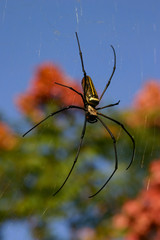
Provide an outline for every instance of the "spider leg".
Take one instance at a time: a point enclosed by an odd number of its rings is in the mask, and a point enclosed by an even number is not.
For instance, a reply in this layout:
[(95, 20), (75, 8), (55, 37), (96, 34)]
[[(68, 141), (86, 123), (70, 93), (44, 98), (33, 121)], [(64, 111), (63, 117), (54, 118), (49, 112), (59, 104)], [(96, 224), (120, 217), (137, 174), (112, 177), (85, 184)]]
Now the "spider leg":
[(63, 87), (65, 87), (75, 92), (80, 95), (84, 103), (84, 98), (82, 94), (82, 93), (79, 92), (73, 88), (69, 86), (65, 85), (55, 82), (55, 84), (59, 85)]
[(98, 119), (102, 124), (106, 130), (107, 130), (113, 141), (115, 156), (115, 166), (114, 170), (103, 186), (94, 194), (88, 197), (91, 198), (97, 195), (107, 184), (113, 176), (118, 168), (118, 162), (117, 151), (116, 144), (116, 140), (113, 134), (104, 122), (97, 116)]
[(116, 120), (101, 113), (97, 113), (97, 114), (102, 116), (116, 123), (121, 126), (121, 127), (127, 134), (130, 138), (133, 144), (133, 148), (132, 157), (130, 162), (127, 168), (126, 169), (127, 171), (132, 164), (134, 159), (135, 151), (135, 141), (131, 134), (130, 134), (124, 126), (123, 124)]
[(84, 74), (85, 76), (86, 74), (86, 72), (84, 68), (83, 58), (81, 49), (78, 36), (77, 32), (75, 32), (77, 40), (79, 51), (79, 53), (81, 61), (82, 66), (82, 70)]
[(114, 64), (112, 73), (105, 88), (102, 93), (99, 99), (99, 102), (101, 100), (108, 87), (110, 84), (112, 78), (114, 74), (116, 67), (116, 55), (114, 47), (111, 45), (114, 55)]
[(99, 110), (110, 107), (117, 105), (120, 103), (120, 99), (119, 101), (113, 104), (110, 104), (103, 107), (96, 108), (96, 110)]
[(31, 131), (38, 126), (43, 122), (47, 120), (49, 118), (55, 115), (56, 114), (57, 114), (63, 111), (67, 110), (71, 108), (74, 108), (84, 110), (84, 108), (77, 106), (71, 105), (69, 106), (68, 106), (57, 111), (50, 114), (45, 118), (35, 125), (30, 129), (22, 135), (23, 137), (29, 133)]
[(82, 69), (84, 76), (85, 82), (84, 87), (85, 91), (84, 92), (84, 100), (86, 97), (86, 72), (84, 68), (83, 58), (81, 49), (79, 40), (77, 32), (75, 32), (77, 40), (79, 51), (79, 53), (81, 61)]
[(75, 159), (71, 168), (65, 180), (61, 186), (53, 195), (54, 196), (61, 190), (67, 181), (70, 176), (75, 165), (77, 161), (79, 155), (83, 140), (85, 133), (86, 128), (86, 124), (87, 120), (85, 115), (85, 118), (84, 123), (80, 139), (80, 141), (77, 152)]

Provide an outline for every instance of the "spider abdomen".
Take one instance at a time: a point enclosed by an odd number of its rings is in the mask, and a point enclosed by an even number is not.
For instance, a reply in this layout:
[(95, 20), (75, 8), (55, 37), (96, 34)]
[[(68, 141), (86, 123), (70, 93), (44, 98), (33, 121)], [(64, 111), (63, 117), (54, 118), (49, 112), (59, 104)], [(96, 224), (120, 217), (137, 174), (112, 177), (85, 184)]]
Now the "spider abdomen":
[(94, 107), (98, 105), (99, 103), (99, 98), (97, 92), (95, 88), (92, 80), (89, 76), (85, 76), (82, 80), (82, 86), (85, 97), (85, 99), (89, 105), (94, 106)]

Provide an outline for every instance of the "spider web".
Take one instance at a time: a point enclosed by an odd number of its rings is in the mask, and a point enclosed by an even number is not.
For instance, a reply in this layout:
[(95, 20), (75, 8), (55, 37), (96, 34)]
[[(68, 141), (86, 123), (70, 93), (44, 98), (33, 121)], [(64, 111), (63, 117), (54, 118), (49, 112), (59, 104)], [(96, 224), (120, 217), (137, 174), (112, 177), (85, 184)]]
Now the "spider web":
[[(59, 196), (52, 198), (52, 194), (66, 176), (66, 172), (73, 162), (83, 122), (83, 115), (79, 113), (63, 115), (47, 122), (39, 129), (25, 139), (21, 138), (22, 132), (34, 123), (21, 114), (15, 104), (15, 99), (17, 95), (26, 91), (35, 71), (40, 64), (51, 62), (61, 67), (68, 78), (74, 79), (79, 85), (83, 76), (75, 34), (77, 30), (82, 50), (85, 69), (87, 73), (92, 79), (100, 97), (112, 71), (113, 65), (113, 53), (110, 47), (111, 43), (116, 50), (117, 60), (117, 66), (115, 74), (108, 89), (104, 96), (100, 105), (103, 106), (121, 100), (120, 105), (111, 111), (104, 112), (117, 117), (126, 116), (126, 112), (132, 108), (132, 104), (135, 94), (149, 78), (159, 79), (160, 74), (158, 57), (160, 52), (159, 41), (159, 2), (154, 4), (145, 1), (140, 6), (138, 1), (131, 3), (124, 1), (107, 1), (103, 0), (90, 2), (81, 0), (67, 1), (44, 1), (40, 0), (32, 1), (15, 1), (1, 0), (0, 5), (0, 41), (1, 87), (0, 98), (1, 121), (9, 125), (17, 137), (22, 150), (26, 155), (32, 152), (34, 157), (33, 161), (38, 167), (38, 162), (42, 161), (43, 172), (51, 170), (54, 174), (50, 176), (50, 192), (44, 193), (42, 185), (46, 183), (45, 178), (36, 196), (45, 194), (45, 201), (41, 209), (37, 207), (37, 213), (34, 205), (28, 203), (28, 212), (22, 214), (24, 208), (26, 208), (28, 195), (23, 189), (27, 186), (28, 193), (36, 181), (38, 174), (34, 176), (33, 169), (27, 170), (30, 174), (21, 178), (23, 181), (17, 184), (15, 176), (20, 176), (20, 172), (23, 171), (23, 160), (21, 152), (2, 151), (0, 171), (4, 180), (7, 175), (7, 180), (2, 187), (0, 195), (0, 208), (2, 212), (1, 228), (2, 240), (36, 239), (33, 235), (33, 229), (37, 230), (36, 235), (43, 229), (56, 239), (67, 240), (75, 237), (80, 238), (85, 233), (79, 229), (96, 229), (95, 227), (102, 225), (107, 213), (110, 221), (114, 211), (110, 203), (115, 203), (115, 211), (119, 206), (116, 200), (121, 196), (128, 194), (127, 196), (135, 196), (138, 190), (135, 186), (142, 186), (143, 180), (148, 174), (148, 165), (153, 158), (158, 157), (158, 148), (159, 134), (154, 128), (149, 136), (145, 132), (148, 122), (144, 122), (143, 131), (136, 132), (137, 142), (135, 164), (132, 169), (125, 172), (124, 170), (130, 155), (131, 146), (124, 134), (112, 124), (108, 123), (115, 135), (118, 142), (117, 146), (120, 162), (118, 171), (102, 194), (94, 200), (88, 200), (88, 196), (91, 190), (99, 188), (114, 167), (114, 155), (112, 141), (98, 124), (88, 126), (81, 153), (75, 170)], [(15, 215), (11, 210), (12, 201), (19, 207)], [(48, 167), (51, 163), (61, 171), (55, 171)], [(146, 191), (150, 188), (151, 181), (148, 177)], [(44, 161), (48, 151), (52, 157)], [(77, 102), (74, 94), (71, 104)], [(57, 166), (54, 165), (54, 158), (58, 158)], [(3, 209), (10, 213), (6, 218)], [(135, 181), (134, 175), (135, 171), (138, 177)], [(50, 105), (54, 104), (53, 99), (50, 99)], [(131, 127), (132, 135), (134, 135), (134, 128)], [(66, 93), (66, 99), (70, 97), (69, 93)], [(45, 232), (45, 239), (50, 239)], [(11, 144), (7, 138), (7, 145)], [(22, 199), (26, 199), (26, 206)], [(37, 239), (42, 239), (38, 234)], [(49, 131), (54, 133), (52, 137)], [(46, 131), (48, 135), (45, 140)], [(64, 132), (59, 131), (64, 128)], [(37, 163), (35, 156), (36, 151)]]

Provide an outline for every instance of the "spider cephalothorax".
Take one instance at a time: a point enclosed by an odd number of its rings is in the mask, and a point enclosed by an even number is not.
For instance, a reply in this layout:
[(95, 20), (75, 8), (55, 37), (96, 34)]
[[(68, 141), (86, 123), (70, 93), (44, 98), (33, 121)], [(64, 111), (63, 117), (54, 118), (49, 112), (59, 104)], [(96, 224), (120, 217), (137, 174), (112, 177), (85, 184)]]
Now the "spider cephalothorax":
[(95, 108), (90, 105), (87, 105), (87, 107), (86, 118), (89, 123), (94, 123), (98, 121), (97, 118), (97, 112)]
[(76, 31), (76, 36), (79, 49), (79, 54), (81, 59), (82, 69), (84, 76), (82, 80), (82, 82), (83, 94), (79, 92), (73, 88), (59, 83), (55, 83), (63, 87), (68, 88), (72, 91), (76, 92), (79, 96), (80, 95), (83, 101), (84, 107), (83, 107), (72, 105), (65, 107), (57, 111), (52, 113), (45, 118), (34, 126), (23, 135), (24, 136), (32, 130), (50, 117), (51, 117), (63, 111), (65, 111), (72, 108), (82, 110), (85, 112), (85, 116), (84, 123), (77, 152), (77, 153), (72, 166), (66, 178), (61, 186), (53, 195), (54, 196), (61, 190), (67, 181), (77, 161), (80, 151), (85, 133), (86, 127), (87, 122), (92, 123), (99, 121), (104, 127), (112, 139), (113, 143), (114, 150), (115, 156), (115, 165), (114, 169), (112, 173), (102, 187), (94, 194), (89, 197), (93, 197), (99, 193), (106, 185), (110, 180), (116, 171), (118, 167), (118, 160), (116, 144), (116, 140), (113, 134), (106, 124), (105, 124), (101, 118), (102, 117), (107, 119), (119, 125), (127, 134), (130, 138), (132, 142), (133, 146), (133, 150), (131, 160), (127, 168), (128, 169), (131, 165), (133, 161), (134, 157), (135, 149), (135, 142), (132, 136), (126, 129), (123, 124), (116, 120), (110, 117), (99, 112), (98, 110), (102, 110), (102, 109), (114, 106), (119, 104), (120, 101), (116, 102), (117, 103), (107, 105), (103, 107), (97, 107), (107, 89), (110, 84), (112, 78), (116, 68), (116, 55), (114, 47), (111, 45), (114, 55), (114, 64), (111, 76), (110, 77), (100, 97), (101, 98), (99, 98), (91, 78), (87, 76), (85, 71), (84, 66), (82, 54), (79, 41), (77, 32)]

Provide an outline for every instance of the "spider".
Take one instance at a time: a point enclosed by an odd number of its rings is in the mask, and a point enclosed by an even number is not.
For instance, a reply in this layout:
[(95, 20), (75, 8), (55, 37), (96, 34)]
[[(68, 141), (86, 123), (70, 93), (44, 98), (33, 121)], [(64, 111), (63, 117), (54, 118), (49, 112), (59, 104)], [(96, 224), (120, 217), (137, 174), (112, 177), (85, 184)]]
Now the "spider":
[(130, 162), (126, 170), (132, 165), (134, 157), (135, 149), (135, 141), (131, 134), (129, 133), (122, 123), (110, 117), (99, 112), (97, 111), (107, 108), (112, 107), (119, 104), (120, 101), (116, 102), (117, 103), (107, 105), (102, 107), (97, 107), (97, 106), (100, 102), (110, 83), (115, 71), (116, 67), (116, 55), (114, 47), (111, 45), (112, 51), (113, 49), (114, 59), (114, 64), (111, 76), (110, 77), (100, 97), (99, 98), (91, 78), (87, 75), (85, 70), (84, 68), (84, 64), (79, 40), (77, 32), (75, 32), (76, 37), (78, 45), (80, 58), (82, 67), (83, 74), (84, 76), (81, 83), (82, 84), (83, 94), (80, 92), (69, 86), (65, 85), (55, 82), (55, 84), (59, 85), (59, 86), (67, 88), (76, 93), (81, 97), (84, 105), (83, 107), (72, 105), (67, 106), (57, 111), (50, 114), (38, 123), (35, 125), (25, 133), (24, 132), (23, 137), (43, 122), (47, 120), (49, 118), (61, 112), (65, 111), (69, 109), (76, 109), (83, 110), (85, 113), (85, 117), (79, 144), (75, 158), (72, 166), (68, 174), (63, 183), (59, 188), (53, 195), (54, 196), (63, 188), (71, 174), (73, 170), (78, 159), (78, 158), (84, 137), (86, 129), (87, 122), (92, 124), (97, 122), (98, 121), (101, 123), (106, 130), (110, 136), (113, 142), (115, 158), (115, 164), (113, 172), (111, 174), (107, 180), (103, 185), (97, 192), (90, 196), (88, 197), (91, 198), (97, 195), (107, 184), (111, 179), (115, 173), (118, 168), (118, 158), (117, 153), (116, 140), (113, 134), (106, 124), (103, 122), (102, 118), (105, 118), (119, 125), (126, 133), (130, 138), (132, 142), (133, 146), (132, 155)]

